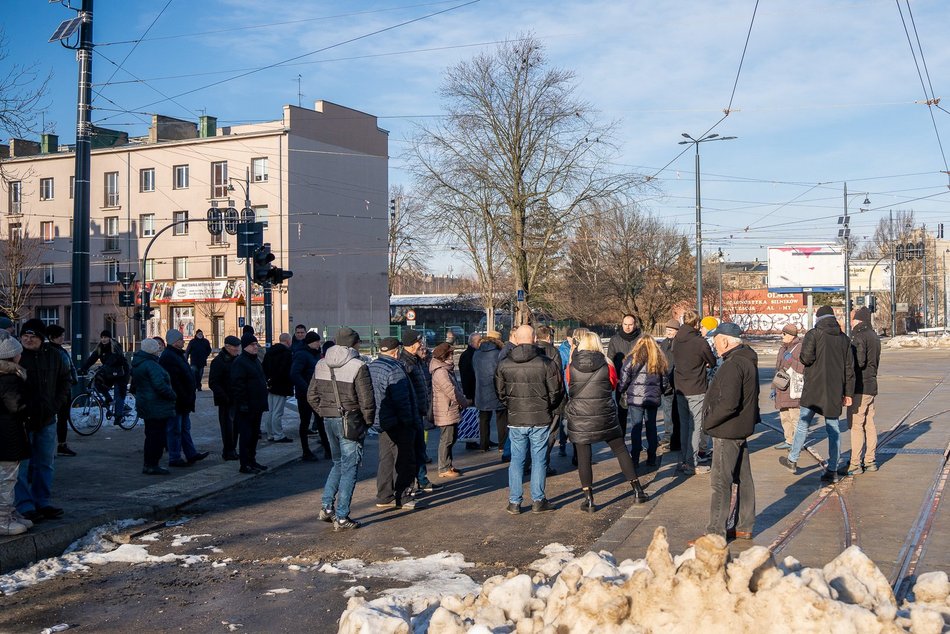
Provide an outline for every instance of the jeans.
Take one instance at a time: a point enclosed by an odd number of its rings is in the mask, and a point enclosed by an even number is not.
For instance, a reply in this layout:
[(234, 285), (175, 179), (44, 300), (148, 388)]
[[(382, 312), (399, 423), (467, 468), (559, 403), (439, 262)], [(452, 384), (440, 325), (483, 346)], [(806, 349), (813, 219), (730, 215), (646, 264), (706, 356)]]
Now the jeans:
[(414, 443), (416, 431), (414, 427), (407, 427), (399, 426), (394, 429), (380, 432), (379, 439), (377, 483), (377, 503), (388, 503), (395, 500), (400, 501), (404, 492), (411, 487), (416, 475)]
[(167, 445), (170, 461), (189, 460), (198, 453), (191, 436), (191, 424), (189, 412), (171, 417), (168, 421), (167, 426)]
[(201, 392), (202, 388), (201, 387), (205, 366), (200, 366), (190, 365), (191, 369), (194, 375), (196, 384), (196, 390)]
[(440, 434), (438, 452), (438, 471), (443, 472), (448, 471), (453, 468), (453, 456), (452, 447), (456, 441), (458, 429), (458, 424), (443, 426), (439, 427)]
[(715, 534), (725, 537), (727, 524), (729, 517), (733, 483), (738, 483), (735, 529), (740, 532), (752, 532), (755, 518), (755, 492), (749, 458), (749, 448), (746, 440), (713, 438), (713, 453), (711, 469), (711, 488), (710, 521), (706, 529), (706, 534)]
[(99, 390), (108, 404), (111, 398), (111, 404), (112, 408), (111, 412), (113, 417), (113, 422), (116, 423), (122, 418), (122, 414), (125, 404), (128, 385), (128, 381), (126, 377), (120, 377), (112, 387), (114, 398), (109, 395), (109, 387), (104, 386)]
[(149, 467), (157, 467), (164, 451), (167, 440), (167, 435), (168, 419), (163, 418), (161, 419), (144, 419), (144, 433), (145, 437), (143, 450), (144, 456), (144, 466)]
[(268, 393), (268, 411), (263, 413), (263, 428), (265, 436), (270, 440), (278, 440), (285, 437), (283, 430), (282, 420), (285, 408), (287, 398), (286, 396)]
[[(788, 457), (789, 462), (797, 463), (807, 436), (808, 427), (818, 412), (805, 407), (800, 407), (799, 419), (790, 451)], [(829, 446), (829, 455), (826, 468), (830, 471), (837, 471), (840, 455), (840, 424), (838, 418), (824, 417)]]
[(509, 502), (519, 504), (523, 498), (523, 470), (530, 450), (531, 464), (530, 489), (532, 500), (536, 502), (545, 499), (545, 481), (547, 466), (547, 443), (549, 431), (547, 426), (525, 427), (508, 427), (508, 437), (511, 442), (511, 460), (509, 466)]
[(702, 411), (705, 395), (690, 395), (676, 394), (680, 424), (681, 462), (690, 466), (695, 467), (698, 463), (699, 444), (701, 440), (703, 415)]
[(335, 508), (336, 517), (342, 519), (349, 515), (351, 501), (357, 478), (357, 471), (362, 459), (363, 447), (363, 441), (351, 441), (343, 437), (343, 430), (342, 419), (338, 417), (328, 417), (323, 419), (326, 427), (331, 449), (333, 465), (327, 477), (322, 500), (323, 509)]
[(670, 442), (674, 428), (673, 421), (673, 412), (675, 395), (663, 395), (661, 398), (661, 408), (663, 415), (664, 425), (662, 435), (662, 440), (665, 442)]
[(15, 508), (15, 488), (18, 478), (18, 473), (20, 462), (14, 461), (0, 461), (0, 522), (6, 521), (10, 514)]
[(646, 423), (647, 447), (647, 454), (648, 460), (652, 461), (656, 459), (658, 444), (656, 424), (657, 406), (635, 406), (631, 405), (628, 410), (632, 444), (631, 457), (635, 467), (639, 465), (639, 459), (642, 448), (642, 434), (644, 422)]
[(253, 467), (257, 464), (256, 455), (262, 412), (248, 412), (235, 411), (235, 426), (239, 440), (239, 459), (241, 467)]
[(41, 429), (28, 434), (31, 450), (30, 460), (21, 461), (15, 491), (15, 501), (18, 512), (23, 513), (45, 507), (50, 505), (52, 484), (54, 472), (54, 459), (57, 443), (56, 426), (52, 420)]

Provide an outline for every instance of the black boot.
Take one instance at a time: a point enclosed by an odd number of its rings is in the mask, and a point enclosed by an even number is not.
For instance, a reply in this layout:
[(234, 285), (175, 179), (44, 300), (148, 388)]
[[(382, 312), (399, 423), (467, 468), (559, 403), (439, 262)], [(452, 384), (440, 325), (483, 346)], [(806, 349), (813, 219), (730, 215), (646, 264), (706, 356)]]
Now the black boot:
[(594, 503), (592, 488), (583, 488), (582, 491), (585, 497), (580, 506), (581, 510), (586, 511), (584, 512), (592, 513), (596, 511)]
[(633, 490), (635, 497), (635, 503), (640, 504), (645, 503), (648, 499), (648, 497), (641, 485), (638, 478), (630, 481), (631, 486)]

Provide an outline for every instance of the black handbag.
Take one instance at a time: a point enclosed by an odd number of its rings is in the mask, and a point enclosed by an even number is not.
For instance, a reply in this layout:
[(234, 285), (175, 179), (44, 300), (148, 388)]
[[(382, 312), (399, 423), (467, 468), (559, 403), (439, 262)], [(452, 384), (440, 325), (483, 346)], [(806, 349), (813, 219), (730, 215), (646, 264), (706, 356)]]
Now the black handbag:
[(362, 416), (362, 412), (358, 410), (353, 410), (347, 411), (343, 408), (337, 382), (333, 368), (328, 366), (335, 397), (337, 401), (338, 409), (342, 421), (343, 433), (344, 438), (351, 441), (361, 441), (365, 437), (368, 427), (365, 423)]

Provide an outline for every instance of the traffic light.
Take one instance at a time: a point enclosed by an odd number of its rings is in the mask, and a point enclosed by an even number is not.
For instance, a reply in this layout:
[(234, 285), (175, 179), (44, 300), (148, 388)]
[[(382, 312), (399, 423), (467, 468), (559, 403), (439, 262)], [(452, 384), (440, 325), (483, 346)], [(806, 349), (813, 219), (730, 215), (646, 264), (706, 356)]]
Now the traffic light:
[(895, 257), (896, 261), (903, 261), (905, 257), (904, 248), (904, 244), (897, 244), (896, 249)]
[(272, 267), (271, 263), (275, 258), (272, 252), (270, 243), (265, 243), (253, 252), (253, 281), (259, 284), (263, 284), (269, 280)]
[(268, 274), (268, 279), (272, 284), (279, 285), (293, 276), (293, 272), (289, 270), (285, 270), (278, 267), (272, 267)]
[(865, 296), (865, 305), (871, 313), (876, 313), (876, 295), (870, 294)]

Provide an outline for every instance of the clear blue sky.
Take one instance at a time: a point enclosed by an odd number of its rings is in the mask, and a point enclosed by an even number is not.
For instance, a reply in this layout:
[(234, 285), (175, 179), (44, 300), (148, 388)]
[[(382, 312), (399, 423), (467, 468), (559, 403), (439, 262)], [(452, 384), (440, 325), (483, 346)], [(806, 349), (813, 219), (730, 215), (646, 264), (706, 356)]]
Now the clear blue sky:
[[(475, 2), (258, 0), (155, 1), (96, 0), (95, 122), (142, 135), (152, 112), (193, 119), (206, 110), (223, 124), (278, 118), (282, 104), (297, 102), (298, 75), (305, 105), (322, 98), (377, 115), (381, 126), (391, 131), (391, 183), (407, 182), (401, 156), (414, 123), (441, 113), (438, 89), (445, 67), (529, 30), (545, 43), (552, 64), (574, 70), (581, 93), (604, 118), (620, 120), (618, 167), (657, 176), (660, 192), (643, 202), (644, 208), (694, 231), (693, 151), (677, 144), (683, 131), (698, 135), (720, 120), (729, 103), (755, 4), (754, 0), (656, 2), (479, 0)], [(914, 209), (920, 222), (950, 224), (948, 177), (929, 110), (918, 102), (926, 99), (896, 4), (887, 0), (761, 2), (728, 116), (714, 131), (738, 140), (702, 145), (704, 236), (708, 249), (723, 248), (730, 259), (765, 258), (764, 246), (795, 240), (833, 239), (842, 202), (842, 181), (848, 181), (854, 214), (868, 191), (872, 210), (853, 219), (854, 236), (868, 235), (887, 209)], [(53, 74), (45, 118), (64, 143), (74, 139), (76, 68), (74, 53), (46, 40), (71, 11), (39, 0), (9, 0), (0, 6), (9, 54), (0, 66), (34, 63)], [(935, 96), (944, 96), (950, 86), (950, 51), (944, 42), (950, 23), (950, 4), (937, 0), (911, 3), (917, 36), (902, 5), (914, 45), (918, 36)], [(950, 113), (935, 109), (933, 115), (941, 139), (950, 154)], [(300, 56), (295, 62), (236, 77), (251, 70)]]

